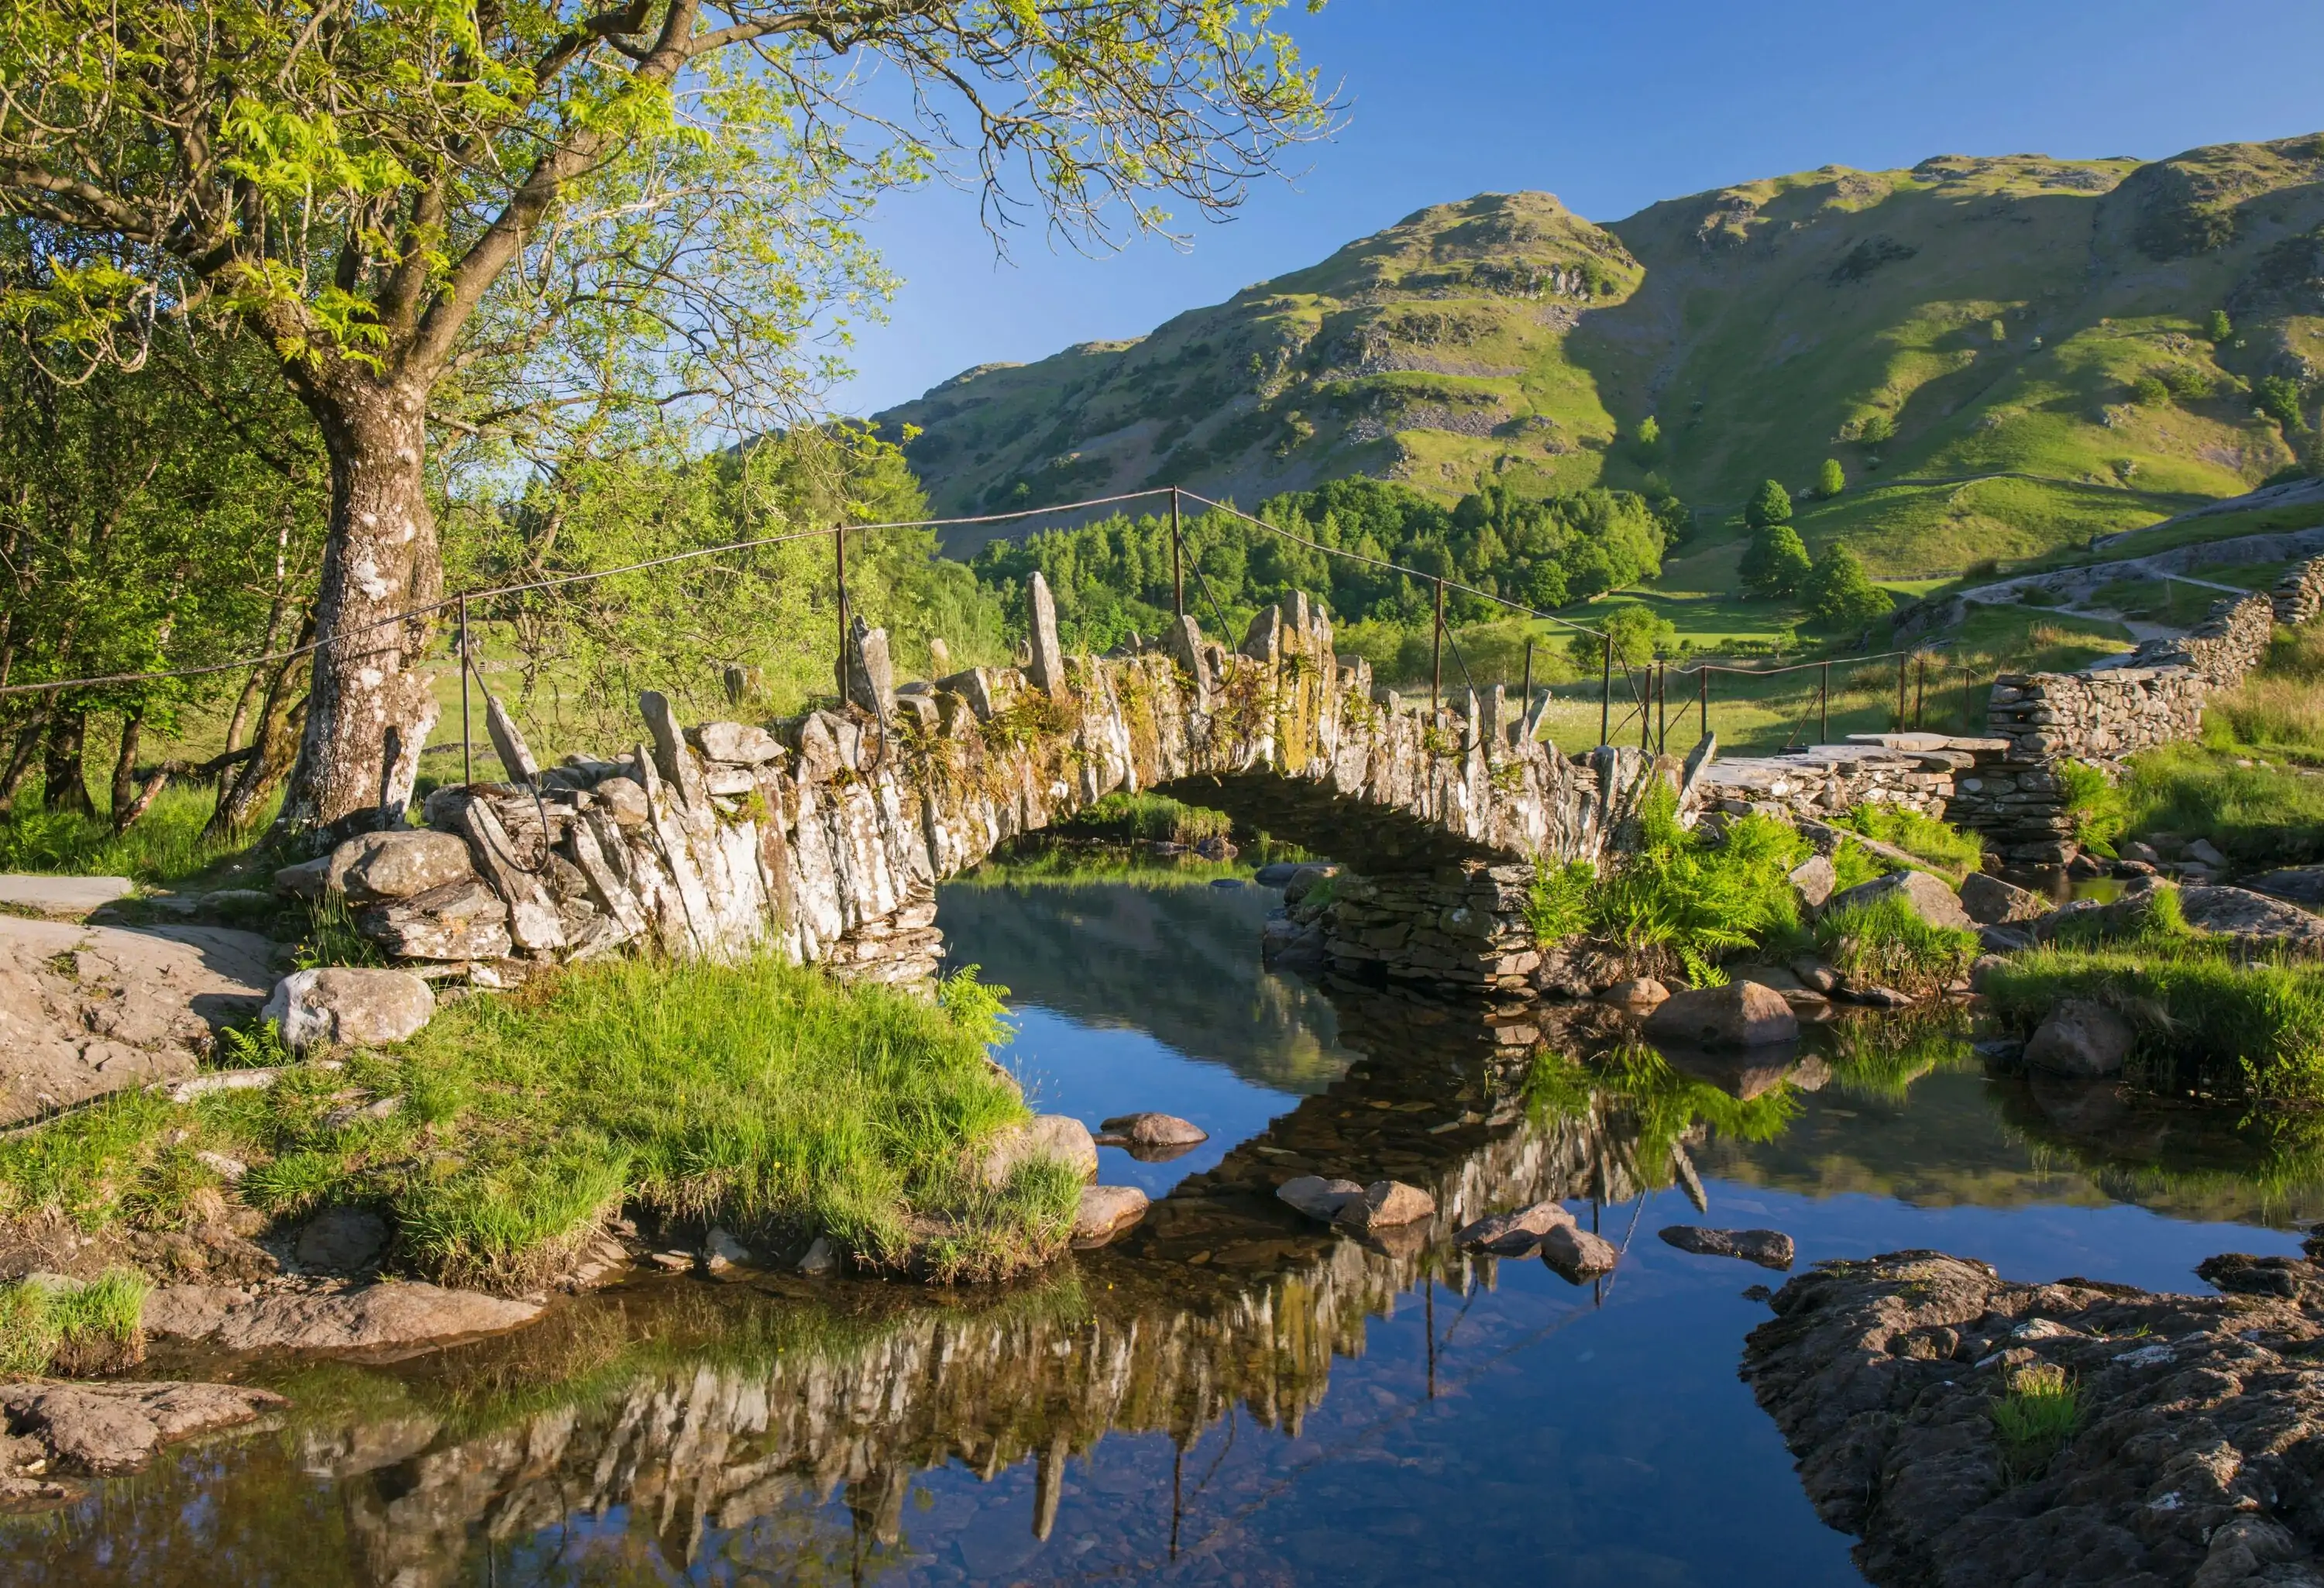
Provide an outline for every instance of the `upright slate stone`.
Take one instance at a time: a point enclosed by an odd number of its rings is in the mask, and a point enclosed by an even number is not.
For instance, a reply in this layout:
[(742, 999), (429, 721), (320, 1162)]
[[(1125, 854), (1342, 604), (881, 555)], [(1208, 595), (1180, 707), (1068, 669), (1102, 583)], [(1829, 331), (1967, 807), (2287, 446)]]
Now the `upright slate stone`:
[(928, 642), (931, 673), (932, 678), (942, 679), (953, 671), (952, 660), (947, 643), (940, 637), (932, 637)]
[(488, 735), (511, 780), (530, 785), (539, 778), (540, 768), (515, 723), (496, 697), (488, 697), (486, 704), (486, 725)]
[(1037, 570), (1030, 579), (1028, 591), (1029, 651), (1028, 672), (1034, 685), (1055, 697), (1065, 693), (1066, 687), (1065, 660), (1058, 636), (1055, 604), (1045, 577)]
[(1194, 683), (1199, 693), (1208, 695), (1213, 681), (1199, 628), (1192, 616), (1181, 614), (1164, 629), (1161, 648), (1175, 660)]
[(848, 670), (849, 701), (885, 721), (891, 717), (894, 706), (894, 681), (887, 631), (870, 627), (860, 615), (853, 623), (850, 642), (853, 662)]

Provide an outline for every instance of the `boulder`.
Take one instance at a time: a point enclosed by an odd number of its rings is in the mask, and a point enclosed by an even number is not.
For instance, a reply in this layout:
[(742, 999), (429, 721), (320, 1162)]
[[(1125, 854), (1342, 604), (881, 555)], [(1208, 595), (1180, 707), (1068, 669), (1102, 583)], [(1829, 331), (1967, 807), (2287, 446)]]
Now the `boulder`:
[(1774, 1269), (1789, 1270), (1795, 1259), (1794, 1239), (1782, 1232), (1762, 1229), (1734, 1231), (1680, 1225), (1665, 1228), (1659, 1232), (1661, 1240), (1677, 1249), (1695, 1254), (1738, 1258)]
[(1338, 875), (1341, 868), (1333, 864), (1306, 864), (1298, 867), (1284, 884), (1285, 900), (1287, 905), (1298, 905), (1320, 885)]
[(1995, 975), (2008, 969), (2009, 961), (2002, 955), (1989, 953), (1980, 955), (1971, 965), (1969, 975), (1971, 992), (1982, 993), (1990, 990)]
[(1454, 1239), (1458, 1246), (1480, 1249), (1498, 1256), (1521, 1257), (1534, 1254), (1543, 1236), (1553, 1227), (1574, 1223), (1572, 1215), (1556, 1201), (1543, 1201), (1510, 1213), (1491, 1215), (1468, 1224), (1456, 1233)]
[(1876, 901), (1892, 895), (1901, 896), (1917, 916), (1931, 925), (1971, 930), (1976, 924), (1965, 911), (1960, 898), (1940, 879), (1923, 871), (1896, 872), (1836, 894), (1827, 902), (1827, 913)]
[(1075, 1246), (1086, 1248), (1102, 1246), (1143, 1219), (1148, 1205), (1147, 1194), (1134, 1187), (1109, 1186), (1093, 1186), (1083, 1188), (1071, 1236)]
[(796, 1265), (798, 1273), (810, 1277), (819, 1277), (829, 1274), (839, 1267), (839, 1257), (831, 1242), (825, 1237), (816, 1236)]
[(1277, 1197), (1307, 1216), (1325, 1222), (1333, 1222), (1351, 1201), (1360, 1200), (1366, 1194), (1363, 1186), (1352, 1181), (1303, 1175), (1287, 1181), (1277, 1189)]
[(1958, 897), (1960, 905), (1972, 921), (1982, 926), (2004, 926), (2035, 919), (2050, 912), (2051, 903), (2040, 895), (1983, 872), (1973, 872), (1963, 881)]
[(1796, 1040), (1800, 1029), (1787, 1001), (1776, 991), (1756, 983), (1739, 981), (1724, 986), (1687, 990), (1673, 995), (1649, 1015), (1642, 1029), (1649, 1039), (1706, 1048), (1746, 1048)]
[(2186, 846), (2184, 853), (2187, 859), (2215, 871), (2224, 870), (2228, 863), (2226, 855), (2209, 841), (2199, 837), (2190, 842)]
[(1259, 887), (1280, 889), (1286, 886), (1302, 868), (1298, 863), (1287, 862), (1276, 862), (1259, 867), (1253, 874), (1252, 882)]
[(354, 904), (408, 898), (475, 875), (468, 844), (456, 835), (426, 829), (370, 832), (342, 843), (330, 854), (325, 885), (327, 891), (344, 892)]
[(2134, 1029), (2121, 1015), (2104, 1005), (2085, 1000), (2067, 999), (2052, 1009), (2026, 1045), (2024, 1058), (2029, 1066), (2053, 1074), (2081, 1078), (2102, 1078), (2120, 1073), (2136, 1040)]
[(1828, 995), (1838, 990), (1840, 979), (1831, 967), (1820, 959), (1811, 956), (1803, 956), (1791, 962), (1790, 968), (1803, 987)]
[(1094, 1179), (1098, 1170), (1098, 1150), (1093, 1137), (1079, 1120), (1065, 1115), (1038, 1115), (1030, 1121), (1002, 1131), (985, 1149), (975, 1172), (983, 1184), (995, 1189), (1006, 1185), (1019, 1167), (1038, 1158), (1052, 1158), (1074, 1168), (1084, 1181)]
[(1186, 1120), (1161, 1113), (1143, 1112), (1108, 1118), (1101, 1122), (1101, 1134), (1094, 1139), (1101, 1145), (1154, 1148), (1187, 1147), (1207, 1140), (1207, 1133)]
[(57, 1465), (68, 1471), (96, 1475), (115, 1475), (143, 1470), (159, 1445), (256, 1420), (264, 1411), (290, 1404), (282, 1397), (265, 1390), (226, 1384), (157, 1382), (47, 1383), (34, 1381), (0, 1386), (0, 1422), (39, 1442)]
[(1603, 1002), (1641, 1011), (1654, 1010), (1667, 1001), (1671, 995), (1667, 988), (1659, 981), (1652, 977), (1636, 977), (1612, 984), (1599, 995)]
[(386, 1247), (390, 1233), (386, 1223), (375, 1213), (358, 1208), (335, 1207), (327, 1209), (308, 1222), (299, 1232), (293, 1248), (293, 1257), (302, 1269), (353, 1273), (370, 1266)]
[(277, 869), (272, 874), (272, 884), (276, 892), (294, 898), (314, 900), (322, 899), (328, 889), (334, 855), (327, 854), (304, 862)]
[(2273, 870), (2246, 879), (2246, 886), (2250, 890), (2310, 909), (2324, 909), (2324, 865), (2308, 865)]
[(2278, 898), (2244, 888), (2221, 886), (2190, 886), (2181, 890), (2181, 911), (2188, 924), (2205, 931), (2306, 954), (2324, 953), (2324, 919)]
[(686, 735), (706, 759), (753, 766), (777, 762), (784, 755), (783, 746), (765, 729), (757, 725), (728, 722), (711, 722), (688, 731)]
[(1825, 855), (1816, 854), (1790, 871), (1789, 879), (1801, 904), (1811, 909), (1818, 909), (1831, 898), (1837, 882), (1836, 871), (1831, 860)]
[(143, 1327), (152, 1336), (210, 1343), (226, 1350), (380, 1351), (501, 1333), (530, 1323), (541, 1310), (540, 1305), (412, 1282), (374, 1284), (349, 1290), (250, 1294), (239, 1289), (197, 1286), (165, 1287), (151, 1292), (144, 1306)]
[(337, 1045), (365, 1046), (394, 1043), (409, 1039), (425, 1026), (434, 1011), (434, 995), (426, 981), (407, 972), (358, 967), (330, 967), (300, 971), (281, 980), (261, 1011), (262, 1018), (278, 1022), (285, 1047), (300, 1053)]
[(1544, 1264), (1573, 1284), (1611, 1271), (1618, 1264), (1619, 1254), (1616, 1248), (1600, 1236), (1568, 1223), (1553, 1226), (1543, 1234), (1540, 1252)]
[(1407, 1225), (1432, 1216), (1436, 1207), (1430, 1194), (1399, 1181), (1383, 1180), (1372, 1183), (1360, 1196), (1345, 1200), (1333, 1221), (1338, 1227), (1361, 1232)]

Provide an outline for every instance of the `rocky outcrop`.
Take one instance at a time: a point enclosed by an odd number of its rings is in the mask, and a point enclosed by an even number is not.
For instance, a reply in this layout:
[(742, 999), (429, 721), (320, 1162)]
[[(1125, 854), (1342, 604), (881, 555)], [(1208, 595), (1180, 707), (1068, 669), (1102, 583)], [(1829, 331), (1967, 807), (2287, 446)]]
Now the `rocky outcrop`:
[(248, 1425), (268, 1411), (289, 1404), (282, 1397), (263, 1390), (217, 1383), (141, 1382), (65, 1383), (25, 1382), (0, 1386), (0, 1430), (13, 1437), (0, 1440), (0, 1501), (55, 1501), (71, 1498), (71, 1487), (22, 1469), (42, 1462), (51, 1471), (83, 1476), (112, 1476), (143, 1471), (161, 1445), (217, 1431)]
[(263, 1003), (274, 977), (272, 943), (251, 933), (207, 927), (165, 926), (131, 929), (0, 915), (0, 1125), (32, 1117), (130, 1086), (189, 1076), (211, 1050), (216, 1030), (247, 1020)]
[(2188, 886), (2180, 891), (2181, 911), (2188, 924), (2209, 932), (2231, 937), (2260, 947), (2277, 948), (2309, 956), (2324, 955), (2324, 917), (2260, 891), (2226, 886)]
[[(2045, 1286), (2007, 1283), (1984, 1264), (1923, 1251), (1821, 1267), (1789, 1282), (1772, 1300), (1777, 1316), (1748, 1336), (1742, 1371), (1796, 1456), (1807, 1495), (1827, 1524), (1861, 1537), (1856, 1558), (1873, 1584), (1977, 1588), (1999, 1582), (2031, 1588), (2102, 1583), (2166, 1588), (2285, 1588), (2324, 1582), (2324, 1520), (2314, 1506), (2312, 1475), (2324, 1463), (2324, 1385), (2311, 1367), (2318, 1314), (2281, 1296), (2181, 1297), (2070, 1279)], [(2076, 1386), (2080, 1417), (2054, 1445), (2006, 1441), (1992, 1411), (2014, 1387), (2063, 1379)]]

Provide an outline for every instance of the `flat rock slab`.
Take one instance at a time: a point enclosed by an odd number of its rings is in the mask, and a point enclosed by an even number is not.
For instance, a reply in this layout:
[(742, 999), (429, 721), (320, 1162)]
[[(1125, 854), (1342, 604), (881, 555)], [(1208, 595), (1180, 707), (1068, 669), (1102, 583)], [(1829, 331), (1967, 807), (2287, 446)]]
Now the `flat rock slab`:
[(2324, 865), (2310, 865), (2274, 870), (2246, 879), (2246, 886), (2251, 890), (2311, 909), (2324, 909)]
[(115, 1091), (191, 1075), (219, 1029), (255, 1013), (273, 983), (272, 942), (255, 934), (225, 928), (177, 925), (124, 929), (0, 915), (0, 1124), (10, 1123)]
[(2283, 900), (2247, 889), (2220, 886), (2190, 886), (2181, 889), (2181, 910), (2188, 923), (2208, 932), (2277, 945), (2303, 954), (2324, 953), (2324, 919)]
[(251, 1423), (267, 1410), (289, 1404), (282, 1397), (265, 1390), (225, 1384), (169, 1382), (23, 1383), (0, 1386), (0, 1416), (10, 1434), (38, 1442), (60, 1468), (78, 1474), (113, 1475), (143, 1471), (161, 1445), (213, 1431)]
[(1098, 1144), (1134, 1149), (1184, 1149), (1208, 1140), (1207, 1132), (1185, 1119), (1159, 1113), (1143, 1112), (1108, 1118), (1102, 1122), (1100, 1133), (1095, 1139)]
[(106, 904), (132, 894), (134, 885), (129, 878), (115, 877), (60, 876), (24, 873), (0, 873), (0, 904), (60, 917), (82, 917)]
[(152, 1336), (205, 1342), (235, 1351), (379, 1352), (501, 1333), (530, 1324), (543, 1310), (540, 1305), (418, 1283), (383, 1283), (340, 1291), (260, 1294), (217, 1287), (183, 1286), (156, 1289), (148, 1298), (143, 1320)]
[(1691, 1253), (1741, 1259), (1778, 1271), (1790, 1269), (1795, 1258), (1794, 1242), (1787, 1233), (1764, 1229), (1736, 1231), (1681, 1225), (1663, 1228), (1658, 1234), (1665, 1243)]
[(1142, 1220), (1150, 1203), (1146, 1194), (1134, 1186), (1091, 1186), (1082, 1191), (1072, 1233), (1073, 1244), (1084, 1248), (1102, 1246)]
[[(1855, 1560), (1872, 1583), (2144, 1584), (2151, 1588), (2270, 1588), (2324, 1581), (2324, 1535), (2305, 1476), (2324, 1464), (2324, 1387), (2312, 1365), (2324, 1316), (2282, 1292), (2310, 1293), (2314, 1265), (2278, 1260), (2302, 1269), (2273, 1295), (2190, 1296), (2070, 1280), (2042, 1285), (2007, 1283), (1983, 1263), (1918, 1250), (1821, 1266), (1790, 1280), (1770, 1301), (1776, 1316), (1748, 1337), (1741, 1372), (1796, 1457), (1805, 1494), (1828, 1526), (1860, 1537)], [(2078, 1386), (2080, 1419), (2052, 1454), (2005, 1448), (1991, 1408), (2026, 1375), (2067, 1377)]]

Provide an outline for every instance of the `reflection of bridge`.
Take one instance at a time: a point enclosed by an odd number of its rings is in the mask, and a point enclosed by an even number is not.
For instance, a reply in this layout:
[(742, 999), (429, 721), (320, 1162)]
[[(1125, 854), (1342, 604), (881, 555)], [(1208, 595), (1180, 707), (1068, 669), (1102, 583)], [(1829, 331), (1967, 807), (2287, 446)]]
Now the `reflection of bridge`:
[[(1531, 1035), (1380, 998), (1340, 998), (1348, 1039), (1374, 1057), (1160, 1202), (1123, 1248), (1084, 1255), (1075, 1278), (973, 1306), (867, 1286), (833, 1292), (785, 1278), (757, 1286), (684, 1284), (611, 1291), (567, 1305), (533, 1330), (452, 1352), (429, 1368), (287, 1385), (302, 1403), (284, 1446), (305, 1473), (337, 1481), (327, 1500), (258, 1445), (106, 1498), (106, 1528), (89, 1531), (88, 1549), (135, 1532), (159, 1581), (175, 1556), (203, 1556), (202, 1518), (227, 1512), (253, 1519), (218, 1569), (241, 1580), (325, 1580), (412, 1588), (474, 1580), (467, 1558), (482, 1541), (521, 1552), (564, 1531), (610, 1535), (600, 1553), (691, 1563), (736, 1528), (757, 1528), (807, 1556), (897, 1537), (913, 1475), (954, 1461), (987, 1477), (1028, 1459), (1036, 1468), (1035, 1528), (1046, 1537), (1067, 1478), (1066, 1461), (1112, 1430), (1167, 1434), (1184, 1450), (1240, 1405), (1260, 1425), (1294, 1431), (1324, 1394), (1333, 1356), (1360, 1353), (1368, 1321), (1431, 1275), (1462, 1288), (1489, 1279), (1491, 1260), (1454, 1252), (1451, 1231), (1483, 1212), (1547, 1197), (1625, 1200), (1669, 1169), (1630, 1161), (1636, 1136), (1618, 1107), (1593, 1106), (1536, 1123), (1517, 1098), (1533, 1053)], [(1320, 1168), (1360, 1179), (1396, 1174), (1436, 1196), (1436, 1218), (1389, 1245), (1365, 1245), (1305, 1220), (1271, 1196), (1276, 1183)], [(844, 1488), (859, 1537), (816, 1537), (810, 1501)], [(78, 1546), (50, 1553), (52, 1583), (77, 1582)], [(180, 1481), (204, 1482), (208, 1501), (191, 1505)]]
[[(1188, 618), (1159, 643), (1102, 660), (1063, 656), (1046, 586), (1033, 580), (1030, 666), (972, 669), (927, 684), (891, 688), (880, 632), (858, 633), (846, 708), (776, 724), (777, 735), (730, 723), (680, 732), (660, 696), (644, 697), (654, 742), (633, 759), (550, 768), (536, 790), (483, 785), (431, 798), (429, 818), (466, 832), (518, 947), (541, 955), (595, 953), (642, 938), (677, 954), (733, 954), (765, 939), (853, 974), (914, 980), (934, 970), (936, 882), (975, 865), (1007, 838), (1051, 825), (1114, 789), (1153, 789), (1212, 808), (1346, 863), (1377, 888), (1366, 954), (1392, 975), (1454, 985), (1518, 984), (1537, 962), (1521, 914), (1534, 856), (1591, 857), (1608, 848), (1655, 772), (1655, 759), (1637, 750), (1600, 749), (1581, 763), (1533, 739), (1498, 686), (1452, 712), (1414, 713), (1372, 685), (1366, 663), (1335, 657), (1329, 618), (1303, 596), (1259, 613), (1236, 651), (1205, 640)], [(430, 895), (410, 902), (392, 933), (400, 944), (442, 943), (498, 929), (478, 918), (472, 889), (438, 889), (466, 912), (456, 926), (423, 921)], [(493, 862), (496, 850), (525, 853), (546, 822), (548, 841), (568, 863), (540, 872)]]

